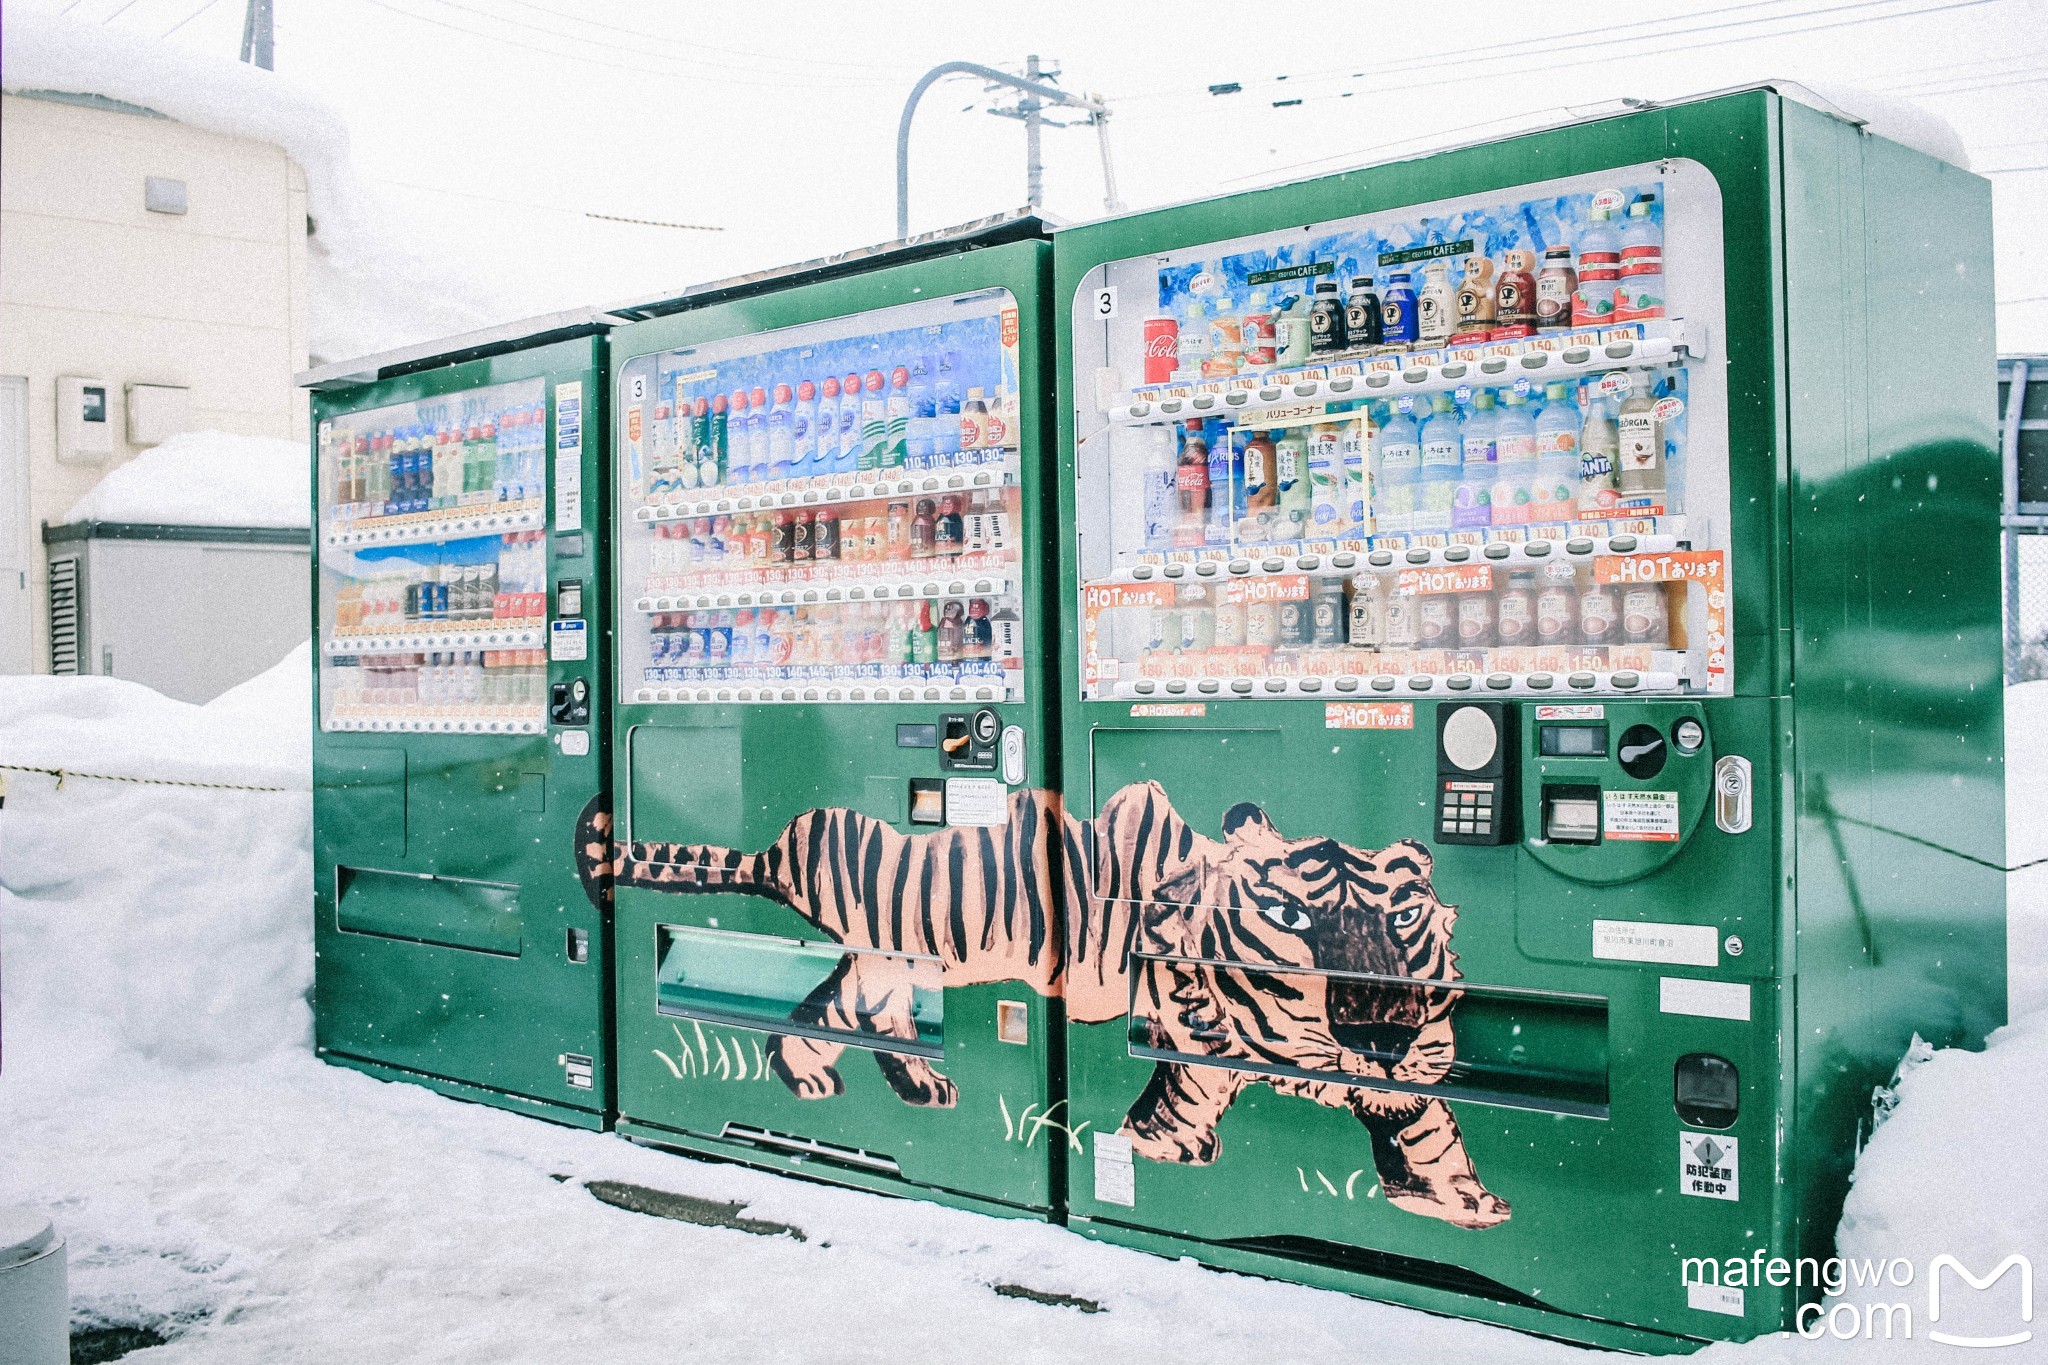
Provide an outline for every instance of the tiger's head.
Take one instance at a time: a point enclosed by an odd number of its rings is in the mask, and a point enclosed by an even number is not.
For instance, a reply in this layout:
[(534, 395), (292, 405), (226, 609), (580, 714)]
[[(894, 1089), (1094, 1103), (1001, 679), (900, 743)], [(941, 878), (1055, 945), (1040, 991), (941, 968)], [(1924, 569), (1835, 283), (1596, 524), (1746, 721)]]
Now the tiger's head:
[[(1286, 838), (1256, 804), (1242, 802), (1224, 815), (1222, 842), (1205, 840), (1181, 873), (1158, 887), (1158, 899), (1172, 904), (1174, 925), (1158, 924), (1159, 936), (1179, 939), (1170, 950), (1189, 957), (1360, 975), (1290, 978), (1304, 994), (1284, 1011), (1306, 1024), (1320, 1024), (1337, 1046), (1385, 1068), (1402, 1057), (1424, 1022), (1434, 999), (1430, 988), (1401, 984), (1406, 979), (1437, 982), (1457, 979), (1450, 938), (1457, 911), (1437, 898), (1432, 882), (1433, 858), (1422, 844), (1404, 839), (1378, 851), (1357, 848), (1329, 836)], [(1305, 1035), (1301, 1043), (1316, 1051), (1315, 1040)]]

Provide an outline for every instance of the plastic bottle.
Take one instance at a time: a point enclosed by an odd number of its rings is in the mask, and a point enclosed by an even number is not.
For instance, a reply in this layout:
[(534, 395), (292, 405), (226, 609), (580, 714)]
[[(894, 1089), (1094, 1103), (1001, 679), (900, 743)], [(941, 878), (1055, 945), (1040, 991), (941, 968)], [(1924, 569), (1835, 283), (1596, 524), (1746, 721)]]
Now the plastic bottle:
[(1509, 391), (1495, 427), (1495, 480), (1491, 503), (1491, 516), (1493, 525), (1526, 525), (1537, 472), (1536, 424), (1521, 393)]
[(866, 374), (861, 385), (860, 428), (861, 444), (858, 469), (864, 474), (883, 469), (889, 447), (889, 413), (885, 377), (879, 369), (871, 369)]
[(792, 389), (787, 383), (777, 383), (773, 392), (773, 406), (766, 420), (768, 455), (768, 476), (771, 480), (786, 481), (792, 477), (795, 448), (795, 404)]
[(948, 350), (939, 355), (932, 385), (933, 405), (931, 436), (934, 468), (945, 468), (959, 463), (961, 444), (960, 412), (962, 395), (957, 379), (958, 365), (956, 352)]
[(1247, 543), (1262, 543), (1273, 538), (1278, 493), (1275, 471), (1275, 448), (1270, 436), (1263, 431), (1251, 430), (1245, 437), (1241, 455), (1241, 501), (1235, 539)]
[(1583, 417), (1571, 398), (1570, 385), (1555, 380), (1546, 386), (1544, 407), (1536, 422), (1538, 467), (1532, 487), (1528, 521), (1534, 524), (1575, 520), (1580, 468), (1578, 441)]
[(1234, 376), (1244, 368), (1244, 344), (1242, 316), (1227, 295), (1218, 294), (1208, 301), (1210, 347), (1203, 368), (1204, 377), (1225, 378)]
[(1590, 221), (1578, 241), (1577, 289), (1574, 297), (1573, 322), (1575, 326), (1603, 326), (1612, 323), (1620, 266), (1620, 242), (1607, 208), (1597, 208), (1591, 211)]
[(1563, 330), (1572, 326), (1573, 302), (1577, 288), (1577, 275), (1573, 266), (1571, 247), (1559, 245), (1549, 248), (1544, 252), (1542, 269), (1536, 278), (1536, 299), (1537, 327), (1543, 331)]
[(838, 443), (833, 470), (834, 481), (842, 483), (852, 481), (865, 466), (863, 459), (864, 446), (862, 382), (860, 374), (850, 372), (841, 379)]
[(1140, 466), (1140, 502), (1143, 520), (1142, 538), (1143, 548), (1149, 551), (1164, 551), (1172, 548), (1174, 528), (1178, 517), (1177, 464), (1171, 432), (1166, 428), (1146, 428), (1144, 434), (1145, 443)]
[(1374, 514), (1376, 529), (1382, 532), (1406, 532), (1415, 529), (1421, 458), (1420, 438), (1417, 424), (1408, 412), (1398, 405), (1380, 431), (1374, 457)]
[(959, 438), (960, 463), (969, 463), (978, 458), (978, 453), (986, 442), (988, 414), (983, 388), (977, 386), (969, 388), (960, 409)]
[(746, 426), (750, 482), (760, 483), (769, 479), (772, 460), (771, 443), (769, 437), (769, 395), (765, 387), (757, 386), (749, 390)]
[(1319, 538), (1335, 537), (1347, 533), (1350, 513), (1342, 434), (1347, 423), (1327, 422), (1311, 428), (1308, 437), (1308, 458), (1311, 489), (1311, 507), (1307, 534)]
[(728, 480), (729, 420), (726, 395), (719, 394), (708, 400), (699, 397), (693, 405), (693, 412), (700, 424), (699, 459), (699, 486), (703, 488), (719, 487)]
[(1453, 529), (1485, 528), (1492, 524), (1491, 499), (1495, 475), (1494, 446), (1496, 422), (1495, 395), (1490, 391), (1481, 391), (1475, 396), (1473, 410), (1463, 423), (1460, 475), (1454, 495), (1452, 521)]
[(1607, 515), (1614, 507), (1619, 448), (1618, 428), (1605, 397), (1595, 388), (1582, 404), (1583, 417), (1579, 446), (1579, 470), (1576, 499), (1579, 516), (1583, 518)]
[(1241, 321), (1241, 333), (1243, 344), (1243, 369), (1262, 370), (1277, 364), (1275, 317), (1266, 289), (1255, 289), (1248, 295)]
[(1456, 491), (1462, 472), (1463, 435), (1461, 422), (1450, 394), (1436, 394), (1432, 400), (1430, 416), (1422, 426), (1419, 435), (1421, 450), (1414, 530), (1430, 532), (1446, 531), (1452, 528)]
[(1275, 313), (1276, 349), (1280, 365), (1290, 367), (1306, 364), (1314, 352), (1314, 339), (1311, 301), (1306, 295), (1293, 295)]
[(1210, 492), (1210, 454), (1200, 420), (1188, 422), (1180, 440), (1175, 471), (1176, 501), (1174, 523), (1171, 539), (1174, 548), (1200, 547), (1205, 543)]
[(729, 484), (744, 485), (752, 482), (754, 476), (751, 466), (751, 447), (748, 426), (750, 400), (747, 389), (737, 388), (729, 394), (727, 411), (726, 479)]
[(1210, 328), (1207, 301), (1202, 295), (1191, 293), (1183, 299), (1176, 348), (1176, 379), (1192, 380), (1203, 376), (1206, 364), (1212, 352), (1213, 339)]
[(1351, 536), (1369, 535), (1374, 529), (1369, 516), (1372, 497), (1368, 455), (1368, 418), (1364, 412), (1350, 414), (1341, 424), (1339, 430), (1339, 454), (1344, 474), (1344, 506), (1340, 535)]
[(828, 377), (815, 386), (817, 394), (813, 415), (813, 428), (810, 470), (813, 478), (821, 480), (831, 474), (838, 447), (839, 385), (836, 378)]
[(891, 370), (885, 408), (886, 442), (880, 465), (884, 469), (901, 470), (906, 467), (908, 455), (908, 434), (912, 405), (909, 392), (909, 369), (899, 364)]
[(1209, 546), (1228, 546), (1232, 537), (1233, 480), (1234, 462), (1231, 440), (1220, 423), (1190, 422), (1189, 427), (1191, 442), (1199, 429), (1208, 453), (1208, 491), (1209, 501), (1205, 542)]
[(797, 384), (791, 422), (792, 451), (791, 456), (791, 477), (808, 481), (823, 472), (819, 459), (819, 444), (817, 420), (817, 386), (812, 380), (803, 380)]
[(1305, 537), (1312, 517), (1313, 495), (1306, 431), (1300, 427), (1283, 428), (1275, 442), (1275, 469), (1277, 484), (1277, 520), (1274, 538), (1281, 541), (1294, 541)]
[(918, 355), (910, 366), (907, 393), (909, 407), (905, 445), (905, 465), (912, 470), (929, 470), (935, 465), (935, 446), (933, 428), (936, 412), (931, 357)]
[(1654, 215), (1655, 194), (1641, 194), (1629, 207), (1628, 215), (1620, 234), (1619, 281), (1616, 289), (1614, 317), (1615, 322), (1645, 321), (1666, 316), (1663, 271), (1663, 235), (1661, 226)]
[(1654, 414), (1655, 400), (1647, 386), (1638, 386), (1622, 404), (1617, 421), (1619, 452), (1617, 483), (1622, 498), (1664, 490), (1666, 481), (1664, 442), (1660, 423)]

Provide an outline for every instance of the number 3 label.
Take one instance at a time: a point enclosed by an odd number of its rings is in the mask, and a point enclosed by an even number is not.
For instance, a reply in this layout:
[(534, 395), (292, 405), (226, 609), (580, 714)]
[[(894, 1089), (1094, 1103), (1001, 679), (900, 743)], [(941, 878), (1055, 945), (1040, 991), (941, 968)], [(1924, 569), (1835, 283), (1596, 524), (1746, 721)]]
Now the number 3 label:
[(1110, 320), (1118, 315), (1118, 290), (1116, 286), (1106, 286), (1096, 290), (1094, 296), (1094, 314), (1100, 320)]
[(638, 402), (644, 400), (646, 395), (646, 377), (640, 373), (631, 376), (629, 381), (630, 401)]

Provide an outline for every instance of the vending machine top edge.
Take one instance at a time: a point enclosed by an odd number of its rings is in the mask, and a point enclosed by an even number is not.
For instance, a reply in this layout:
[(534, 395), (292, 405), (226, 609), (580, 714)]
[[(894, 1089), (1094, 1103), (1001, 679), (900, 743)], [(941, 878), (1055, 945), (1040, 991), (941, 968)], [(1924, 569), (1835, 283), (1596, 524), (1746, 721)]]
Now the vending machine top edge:
[(1048, 1213), (1056, 1193), (1056, 934), (1057, 735), (1048, 655), (1056, 638), (1042, 589), (1050, 580), (1050, 247), (1037, 220), (1017, 217), (693, 291), (683, 300), (620, 309), (643, 320), (613, 333), (618, 671), (614, 748), (618, 827), (620, 1131), (647, 1142), (1005, 1213)]
[(1071, 1223), (1092, 1235), (1607, 1345), (1665, 1351), (1788, 1328), (1809, 1286), (1703, 1283), (1686, 1266), (1771, 1250), (1826, 1259), (1868, 1103), (1915, 1037), (1972, 1046), (2005, 1017), (2003, 800), (1989, 184), (1770, 87), (1628, 112), (1341, 174), (1064, 229), (1054, 236), (1060, 347), (1063, 767), (1068, 815), (1090, 822), (1084, 910), (1122, 968), (1093, 1003), (1067, 988), (1069, 1119), (1094, 1135), (1067, 1182)]
[(316, 1042), (325, 1060), (572, 1125), (601, 1128), (610, 1109), (608, 888), (576, 855), (608, 822), (608, 577), (605, 571), (604, 357), (610, 318), (586, 310), (560, 313), (316, 369), (299, 377), (312, 392), (314, 481)]

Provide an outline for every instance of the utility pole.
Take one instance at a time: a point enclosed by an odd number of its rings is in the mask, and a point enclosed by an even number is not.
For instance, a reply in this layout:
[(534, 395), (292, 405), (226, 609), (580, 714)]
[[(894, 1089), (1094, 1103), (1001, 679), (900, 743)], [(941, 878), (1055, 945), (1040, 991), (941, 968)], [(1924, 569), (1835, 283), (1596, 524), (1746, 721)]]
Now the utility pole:
[(247, 0), (240, 60), (266, 70), (274, 70), (273, 25), (273, 0)]
[(998, 116), (1022, 119), (1026, 126), (1027, 160), (1027, 204), (1035, 211), (1042, 202), (1041, 128), (1074, 126), (1046, 121), (1042, 112), (1049, 107), (1071, 108), (1087, 113), (1087, 122), (1097, 128), (1105, 185), (1105, 209), (1110, 212), (1121, 211), (1110, 158), (1107, 128), (1109, 109), (1099, 96), (1078, 96), (1047, 83), (1058, 78), (1058, 71), (1042, 72), (1038, 55), (1028, 57), (1024, 78), (973, 62), (948, 62), (930, 69), (913, 87), (901, 114), (897, 142), (897, 238), (909, 236), (909, 139), (912, 120), (921, 97), (930, 86), (949, 75), (974, 75), (993, 85), (1005, 86), (1019, 91), (1022, 97), (1013, 108), (989, 110)]

